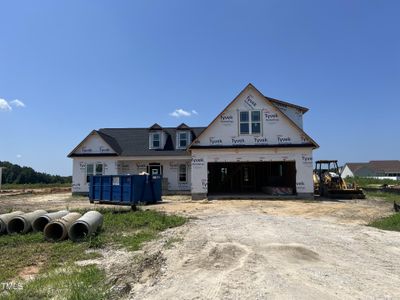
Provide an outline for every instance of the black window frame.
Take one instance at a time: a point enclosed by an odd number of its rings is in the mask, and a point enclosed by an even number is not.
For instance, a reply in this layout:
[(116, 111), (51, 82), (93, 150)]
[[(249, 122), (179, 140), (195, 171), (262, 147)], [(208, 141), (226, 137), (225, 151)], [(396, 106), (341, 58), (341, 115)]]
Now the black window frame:
[[(186, 164), (180, 164), (178, 167), (178, 182), (181, 183), (187, 183), (188, 177), (188, 168)], [(181, 167), (185, 168), (184, 169), (184, 172), (181, 172)], [(184, 176), (184, 180), (182, 180), (182, 175)]]

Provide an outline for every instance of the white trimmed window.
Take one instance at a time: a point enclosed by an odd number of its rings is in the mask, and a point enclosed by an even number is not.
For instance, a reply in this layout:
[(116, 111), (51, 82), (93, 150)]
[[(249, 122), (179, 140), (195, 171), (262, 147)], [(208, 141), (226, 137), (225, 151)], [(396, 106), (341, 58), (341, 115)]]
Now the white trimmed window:
[(239, 133), (240, 135), (253, 134), (261, 134), (261, 111), (257, 110), (253, 110), (251, 111), (240, 111), (239, 114)]
[(179, 167), (178, 177), (178, 181), (181, 183), (186, 183), (187, 181), (187, 165), (185, 164), (180, 164)]
[(182, 132), (177, 132), (177, 149), (186, 149), (187, 147), (190, 143), (190, 135), (188, 131), (180, 131)]
[(160, 149), (161, 147), (161, 132), (152, 132), (154, 133), (150, 133), (150, 149)]

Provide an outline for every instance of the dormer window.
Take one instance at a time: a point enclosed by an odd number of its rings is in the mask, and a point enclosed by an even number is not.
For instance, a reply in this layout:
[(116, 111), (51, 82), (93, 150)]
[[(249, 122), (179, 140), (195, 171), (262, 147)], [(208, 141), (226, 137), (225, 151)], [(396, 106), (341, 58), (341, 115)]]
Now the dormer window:
[(157, 149), (161, 148), (161, 133), (159, 132), (153, 132), (151, 133), (150, 134), (150, 149)]
[(190, 138), (189, 131), (185, 131), (181, 132), (177, 132), (177, 148), (180, 149), (186, 149), (190, 142)]
[(164, 141), (163, 130), (161, 126), (159, 124), (155, 123), (149, 129), (149, 149), (159, 149), (164, 148)]

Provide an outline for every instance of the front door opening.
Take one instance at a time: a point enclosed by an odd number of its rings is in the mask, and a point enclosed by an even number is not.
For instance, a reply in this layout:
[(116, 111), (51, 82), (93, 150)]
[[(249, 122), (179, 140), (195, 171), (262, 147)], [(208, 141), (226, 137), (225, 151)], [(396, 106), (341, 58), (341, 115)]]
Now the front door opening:
[(221, 163), (208, 163), (208, 194), (215, 194), (244, 193), (269, 193), (273, 194), (276, 191), (282, 191), (285, 193), (296, 194), (296, 176), (295, 161), (291, 162), (243, 162)]
[(162, 166), (160, 164), (156, 163), (150, 163), (148, 167), (148, 173), (151, 175), (162, 175)]

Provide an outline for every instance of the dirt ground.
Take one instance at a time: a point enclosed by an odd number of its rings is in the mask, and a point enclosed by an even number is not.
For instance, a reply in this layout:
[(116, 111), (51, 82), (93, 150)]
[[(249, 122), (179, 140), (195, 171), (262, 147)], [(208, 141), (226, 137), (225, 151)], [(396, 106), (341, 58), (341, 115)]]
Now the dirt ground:
[[(103, 258), (80, 262), (78, 264), (97, 264), (106, 270), (115, 298), (134, 299), (327, 299), (400, 299), (400, 233), (379, 230), (365, 225), (371, 220), (391, 213), (391, 205), (382, 201), (372, 200), (344, 201), (292, 201), (234, 200), (192, 201), (184, 197), (169, 197), (161, 204), (144, 207), (190, 217), (188, 223), (183, 226), (165, 231), (159, 239), (148, 244), (139, 252), (129, 252), (122, 249), (102, 249)], [(9, 210), (11, 204), (14, 209), (30, 210), (40, 208), (65, 208), (92, 207), (85, 198), (71, 198), (69, 194), (52, 195), (28, 197), (24, 199), (0, 198), (0, 211)]]
[[(203, 214), (207, 215), (224, 211), (240, 210), (251, 211), (272, 215), (283, 216), (301, 216), (305, 218), (314, 218), (337, 223), (343, 223), (366, 224), (379, 217), (391, 214), (391, 205), (378, 199), (368, 200), (317, 201), (287, 200), (224, 200), (202, 201), (192, 201), (189, 196), (165, 196), (160, 204), (146, 206), (142, 207), (146, 209), (151, 209), (193, 217)], [(32, 195), (28, 194), (13, 196), (0, 195), (0, 213), (5, 213), (15, 210), (20, 210), (28, 212), (38, 209), (42, 209), (51, 211), (65, 209), (71, 210), (85, 208), (95, 209), (101, 207), (111, 207), (109, 206), (96, 204), (90, 204), (87, 197), (72, 197), (70, 193), (59, 193)], [(125, 210), (130, 208), (123, 206), (111, 206), (116, 210)]]

